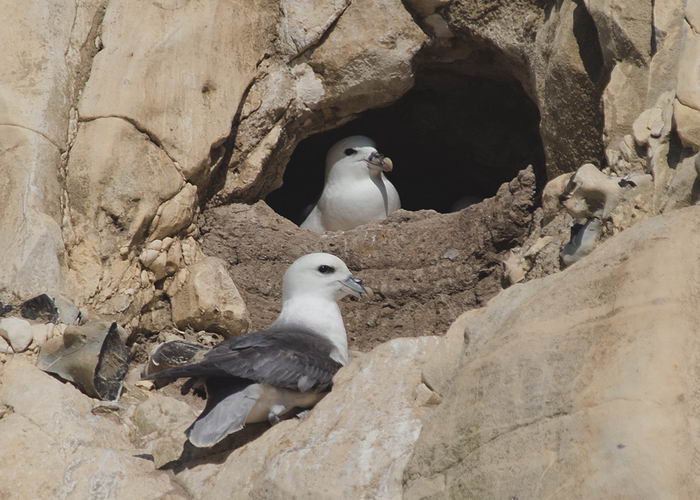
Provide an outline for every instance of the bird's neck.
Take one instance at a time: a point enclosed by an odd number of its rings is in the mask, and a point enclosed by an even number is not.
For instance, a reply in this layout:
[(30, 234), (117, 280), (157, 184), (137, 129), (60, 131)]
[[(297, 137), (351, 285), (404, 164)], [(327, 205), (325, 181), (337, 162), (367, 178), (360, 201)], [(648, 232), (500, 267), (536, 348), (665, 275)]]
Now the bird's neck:
[(344, 365), (348, 363), (348, 355), (347, 336), (340, 310), (335, 300), (311, 295), (301, 295), (283, 300), (282, 310), (274, 324), (291, 324), (306, 328), (330, 340), (335, 346), (337, 353), (332, 353), (332, 358)]

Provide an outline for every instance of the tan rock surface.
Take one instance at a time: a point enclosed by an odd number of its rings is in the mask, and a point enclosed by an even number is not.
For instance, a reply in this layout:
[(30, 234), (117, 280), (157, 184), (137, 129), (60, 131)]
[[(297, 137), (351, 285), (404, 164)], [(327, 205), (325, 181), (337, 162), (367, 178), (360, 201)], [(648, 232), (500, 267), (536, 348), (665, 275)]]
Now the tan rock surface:
[(250, 318), (246, 305), (221, 259), (214, 257), (205, 257), (193, 265), (180, 271), (174, 282), (167, 291), (171, 301), (173, 322), (180, 328), (192, 328), (220, 333), (228, 337), (238, 335), (248, 330), (250, 326)]
[(187, 497), (177, 485), (173, 484), (165, 473), (154, 470), (152, 463), (138, 456), (143, 451), (135, 448), (128, 439), (128, 434), (117, 415), (107, 410), (96, 409), (93, 401), (68, 384), (63, 384), (22, 359), (14, 359), (2, 367), (0, 383), (0, 408), (7, 408), (3, 415), (0, 411), (0, 460), (6, 480), (0, 486), (0, 497), (10, 499), (43, 498), (109, 498), (113, 499), (158, 498), (182, 499)]
[(700, 152), (700, 111), (684, 105), (679, 100), (674, 100), (674, 120), (677, 131), (682, 143), (686, 147), (692, 148)]
[(95, 58), (91, 74), (80, 102), (79, 112), (82, 119), (113, 116), (127, 118), (137, 129), (145, 131), (177, 164), (188, 180), (199, 179), (208, 172), (210, 150), (220, 145), (230, 134), (232, 120), (244, 92), (255, 74), (256, 67), (268, 45), (267, 41), (272, 36), (275, 16), (272, 2), (261, 1), (163, 2), (120, 1), (109, 2), (102, 31), (103, 49)]
[[(374, 107), (390, 104), (410, 89), (414, 81), (413, 59), (428, 38), (414, 22), (400, 0), (368, 1), (370, 0), (325, 2), (322, 8), (314, 4), (311, 15), (305, 10), (305, 2), (282, 2), (284, 17), (279, 23), (281, 60), (274, 57), (266, 62), (251, 88), (244, 103), (229, 165), (223, 165), (225, 178), (221, 190), (216, 194), (218, 201), (256, 200), (280, 186), (284, 168), (298, 142), (309, 135), (347, 122), (355, 114)], [(306, 132), (300, 136), (300, 123)]]
[(0, 34), (0, 44), (3, 48), (0, 58), (0, 163), (0, 190), (3, 194), (0, 209), (2, 216), (0, 248), (5, 264), (0, 271), (0, 293), (25, 299), (47, 291), (56, 292), (63, 287), (64, 261), (64, 242), (61, 235), (62, 206), (61, 155), (67, 148), (70, 114), (73, 98), (82, 84), (82, 73), (91, 60), (95, 26), (99, 23), (102, 0), (30, 2), (21, 5), (7, 0), (0, 2), (4, 26)]
[[(70, 195), (70, 219), (69, 260), (75, 282), (76, 296), (84, 300), (91, 299), (106, 313), (123, 312), (133, 301), (123, 293), (128, 288), (139, 289), (138, 278), (140, 272), (139, 265), (120, 257), (120, 248), (137, 246), (143, 242), (149, 226), (161, 204), (170, 199), (184, 186), (184, 180), (168, 156), (145, 135), (137, 131), (127, 121), (117, 118), (104, 118), (81, 124), (67, 167), (66, 185)], [(104, 300), (119, 295), (119, 301), (104, 305)]]
[(56, 145), (40, 135), (20, 127), (0, 125), (0, 191), (3, 195), (0, 199), (0, 212), (2, 219), (0, 250), (6, 264), (0, 267), (0, 291), (16, 298), (26, 299), (48, 291), (53, 293), (60, 289), (63, 279), (64, 244), (61, 232), (61, 188), (58, 177), (58, 166), (60, 162), (60, 152)]
[(186, 183), (182, 190), (176, 194), (173, 198), (165, 202), (158, 210), (151, 224), (149, 231), (149, 239), (154, 240), (176, 235), (191, 224), (194, 216), (197, 203), (197, 189), (193, 184)]
[(406, 474), (406, 498), (585, 498), (696, 497), (699, 489), (691, 466), (698, 439), (693, 429), (697, 414), (697, 295), (698, 260), (693, 257), (699, 239), (700, 209), (690, 208), (642, 222), (604, 243), (589, 256), (560, 274), (507, 289), (467, 321), (468, 346), (466, 356), (443, 403), (425, 426)]

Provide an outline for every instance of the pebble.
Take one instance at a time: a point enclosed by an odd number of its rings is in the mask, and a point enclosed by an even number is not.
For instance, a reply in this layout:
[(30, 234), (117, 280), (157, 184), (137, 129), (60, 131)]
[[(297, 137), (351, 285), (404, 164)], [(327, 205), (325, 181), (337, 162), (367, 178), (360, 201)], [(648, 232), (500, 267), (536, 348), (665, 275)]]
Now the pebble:
[(160, 250), (164, 252), (167, 252), (174, 240), (172, 237), (167, 237), (162, 240), (162, 245)]
[(154, 389), (154, 384), (152, 381), (148, 380), (139, 380), (134, 384), (135, 386), (147, 391), (150, 391)]
[(151, 249), (153, 250), (160, 251), (162, 247), (163, 242), (159, 238), (148, 243), (146, 246), (147, 249)]
[(139, 260), (144, 267), (149, 267), (153, 261), (157, 258), (159, 254), (159, 250), (151, 249), (147, 248), (142, 251), (139, 257)]
[(33, 339), (31, 324), (27, 321), (19, 318), (11, 317), (0, 319), (0, 335), (7, 341), (8, 341), (14, 352), (24, 352), (29, 346)]

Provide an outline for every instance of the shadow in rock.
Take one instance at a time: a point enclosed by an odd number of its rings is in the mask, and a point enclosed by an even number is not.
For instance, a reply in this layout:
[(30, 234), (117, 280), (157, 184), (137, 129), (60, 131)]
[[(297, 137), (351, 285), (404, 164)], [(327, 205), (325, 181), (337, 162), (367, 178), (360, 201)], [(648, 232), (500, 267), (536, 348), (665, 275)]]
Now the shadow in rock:
[(229, 436), (212, 447), (206, 448), (199, 448), (192, 445), (189, 441), (185, 441), (180, 457), (162, 466), (161, 470), (171, 470), (176, 474), (184, 470), (189, 469), (205, 464), (220, 464), (224, 462), (232, 452), (261, 436), (271, 426), (266, 423), (261, 423), (257, 424), (248, 424), (241, 430)]

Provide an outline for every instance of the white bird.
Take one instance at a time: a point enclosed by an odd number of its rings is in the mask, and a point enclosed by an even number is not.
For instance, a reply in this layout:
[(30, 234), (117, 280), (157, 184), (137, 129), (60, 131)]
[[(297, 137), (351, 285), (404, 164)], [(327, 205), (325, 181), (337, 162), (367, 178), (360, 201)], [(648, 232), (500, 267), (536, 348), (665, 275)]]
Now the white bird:
[(366, 223), (383, 219), (393, 212), (401, 208), (399, 194), (391, 182), (384, 176), (384, 172), (390, 172), (393, 167), (392, 161), (378, 152), (373, 141), (365, 136), (352, 136), (339, 141), (329, 151), (326, 158), (326, 176), (324, 188), (320, 198), (309, 215), (301, 225), (302, 228), (317, 232), (348, 230)]
[(288, 269), (283, 278), (282, 309), (278, 318), (265, 330), (226, 340), (215, 346), (197, 362), (151, 374), (147, 378), (199, 377), (206, 379), (207, 403), (205, 409), (186, 432), (191, 443), (198, 447), (211, 447), (246, 424), (267, 421), (275, 423), (293, 408), (310, 409), (331, 389), (333, 375), (349, 361), (346, 332), (337, 301), (350, 294), (358, 296), (366, 292), (360, 280), (352, 276), (344, 262), (335, 256), (324, 253), (312, 253), (299, 258)]

